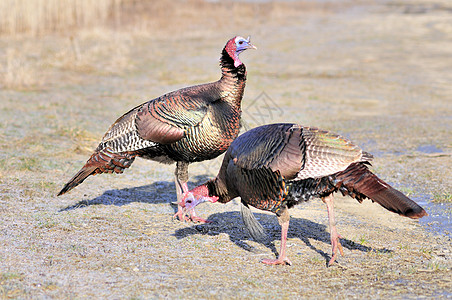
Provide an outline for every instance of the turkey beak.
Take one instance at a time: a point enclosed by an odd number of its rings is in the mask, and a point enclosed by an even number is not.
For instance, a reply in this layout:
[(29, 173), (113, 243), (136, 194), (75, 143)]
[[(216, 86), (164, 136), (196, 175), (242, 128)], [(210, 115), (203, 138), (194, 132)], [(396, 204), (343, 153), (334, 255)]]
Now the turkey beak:
[(248, 36), (247, 41), (247, 45), (248, 43), (247, 49), (257, 49), (257, 47), (250, 43), (252, 42), (250, 42), (251, 36)]
[(250, 43), (249, 43), (247, 48), (250, 49), (257, 49), (257, 47)]

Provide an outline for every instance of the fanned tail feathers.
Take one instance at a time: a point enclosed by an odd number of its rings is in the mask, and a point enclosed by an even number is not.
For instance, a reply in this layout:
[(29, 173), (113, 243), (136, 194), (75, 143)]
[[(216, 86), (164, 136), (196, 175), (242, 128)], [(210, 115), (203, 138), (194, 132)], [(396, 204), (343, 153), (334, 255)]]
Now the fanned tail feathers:
[(368, 169), (364, 163), (353, 163), (345, 170), (336, 174), (336, 178), (337, 182), (340, 186), (339, 190), (344, 194), (348, 194), (359, 201), (361, 201), (367, 197), (376, 202), (388, 210), (410, 218), (416, 219), (427, 215), (426, 211), (420, 206), (409, 198), (380, 179)]
[(134, 160), (136, 155), (127, 153), (113, 153), (108, 147), (99, 151), (96, 151), (89, 159), (84, 166), (62, 189), (57, 195), (58, 196), (62, 195), (74, 188), (83, 182), (88, 176), (103, 173), (123, 173), (124, 169), (130, 167), (130, 166)]

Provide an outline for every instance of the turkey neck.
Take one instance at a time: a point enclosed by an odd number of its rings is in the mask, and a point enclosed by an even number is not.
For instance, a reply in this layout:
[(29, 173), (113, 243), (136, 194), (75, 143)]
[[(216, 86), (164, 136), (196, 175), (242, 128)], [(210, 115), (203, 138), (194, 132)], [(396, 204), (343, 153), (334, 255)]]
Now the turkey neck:
[(208, 197), (212, 197), (214, 196), (219, 197), (218, 202), (222, 203), (226, 203), (232, 200), (233, 197), (230, 196), (227, 188), (223, 181), (217, 177), (217, 178), (210, 180), (203, 185), (207, 187), (208, 193)]
[(246, 66), (242, 63), (237, 67), (234, 66), (234, 61), (227, 52), (226, 49), (223, 49), (222, 54), (220, 61), (222, 76), (218, 82), (221, 93), (220, 95), (222, 100), (235, 105), (240, 108), (240, 106), (245, 86), (246, 78)]

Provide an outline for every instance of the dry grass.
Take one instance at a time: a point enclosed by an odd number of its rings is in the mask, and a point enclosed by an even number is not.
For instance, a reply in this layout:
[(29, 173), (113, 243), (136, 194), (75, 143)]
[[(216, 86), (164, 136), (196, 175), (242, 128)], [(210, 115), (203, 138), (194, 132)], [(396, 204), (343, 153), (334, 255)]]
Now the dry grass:
[(264, 23), (271, 19), (277, 18), (283, 21), (297, 17), (299, 11), (314, 11), (318, 12), (329, 11), (348, 6), (349, 4), (322, 3), (302, 2), (280, 3), (276, 4), (272, 2), (255, 3), (223, 1), (214, 1), (192, 0), (185, 1), (157, 0), (138, 1), (126, 0), (5, 0), (0, 2), (0, 35), (9, 35), (26, 34), (34, 36), (40, 36), (53, 33), (72, 34), (80, 30), (98, 28), (119, 30), (123, 29), (166, 34), (170, 31), (174, 33), (180, 32), (180, 28), (194, 29), (194, 35), (198, 29), (194, 20), (201, 18), (204, 25), (216, 29), (235, 26), (248, 26), (250, 18), (259, 23)]
[[(287, 24), (301, 12), (325, 12), (337, 9), (338, 5), (303, 2), (287, 4), (230, 2), (229, 1), (207, 2), (200, 0), (178, 1), (163, 0), (153, 1), (107, 0), (61, 0), (6, 0), (0, 2), (0, 36), (5, 39), (7, 46), (0, 49), (0, 54), (6, 58), (0, 61), (0, 87), (4, 89), (29, 91), (45, 89), (56, 80), (53, 76), (55, 69), (72, 72), (121, 75), (125, 72), (134, 70), (133, 55), (134, 43), (138, 38), (175, 41), (179, 39), (201, 38), (207, 34), (218, 35), (222, 32), (228, 32), (227, 35), (247, 31), (251, 23), (255, 26), (264, 26), (270, 20), (277, 21), (281, 24)], [(158, 68), (160, 81), (178, 84), (188, 80), (175, 77), (165, 69)], [(158, 46), (153, 51), (160, 51)]]
[(0, 2), (0, 33), (7, 34), (29, 33), (33, 35), (40, 35), (51, 32), (62, 32), (67, 30), (93, 27), (100, 26), (104, 26), (110, 21), (112, 17), (116, 19), (120, 11), (121, 0), (99, 0), (95, 1), (89, 0), (4, 0)]
[(6, 59), (5, 63), (3, 67), (4, 71), (0, 74), (0, 82), (2, 82), (4, 88), (13, 89), (15, 88), (20, 89), (28, 89), (32, 88), (36, 86), (40, 86), (42, 82), (42, 78), (36, 77), (34, 66), (30, 64), (26, 57), (23, 56), (24, 53), (13, 48), (6, 48)]

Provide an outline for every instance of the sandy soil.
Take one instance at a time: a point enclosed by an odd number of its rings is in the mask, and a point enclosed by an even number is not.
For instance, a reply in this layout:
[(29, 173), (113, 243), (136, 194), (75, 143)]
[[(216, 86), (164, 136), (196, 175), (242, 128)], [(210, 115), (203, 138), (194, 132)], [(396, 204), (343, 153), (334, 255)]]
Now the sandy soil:
[[(0, 38), (0, 53), (3, 57), (0, 98), (0, 298), (203, 298), (365, 298), (452, 298), (450, 232), (438, 230), (451, 224), (452, 84), (452, 7), (448, 1), (363, 1), (278, 3), (200, 3), (196, 13), (184, 7), (167, 13), (178, 20), (171, 27), (161, 20), (144, 28), (112, 32), (103, 30), (77, 33), (72, 41), (66, 36)], [(117, 117), (139, 103), (180, 87), (215, 80), (219, 77), (218, 58), (225, 41), (236, 34), (251, 35), (259, 50), (241, 55), (249, 70), (243, 118), (248, 127), (273, 122), (288, 121), (325, 128), (345, 135), (375, 155), (374, 170), (381, 177), (440, 216), (440, 220), (415, 221), (397, 216), (368, 201), (360, 204), (349, 198), (336, 197), (336, 217), (345, 252), (331, 268), (325, 266), (331, 255), (326, 208), (319, 199), (292, 208), (287, 252), (294, 266), (265, 266), (259, 259), (274, 257), (279, 249), (280, 228), (274, 215), (253, 210), (268, 232), (274, 244), (266, 246), (252, 241), (241, 223), (238, 200), (225, 205), (209, 203), (198, 207), (199, 214), (214, 222), (206, 225), (188, 224), (172, 220), (174, 195), (173, 168), (138, 159), (123, 175), (104, 175), (92, 177), (69, 194), (59, 198), (55, 196), (64, 183), (81, 167), (108, 127)], [(191, 186), (216, 175), (218, 160), (191, 165)]]

